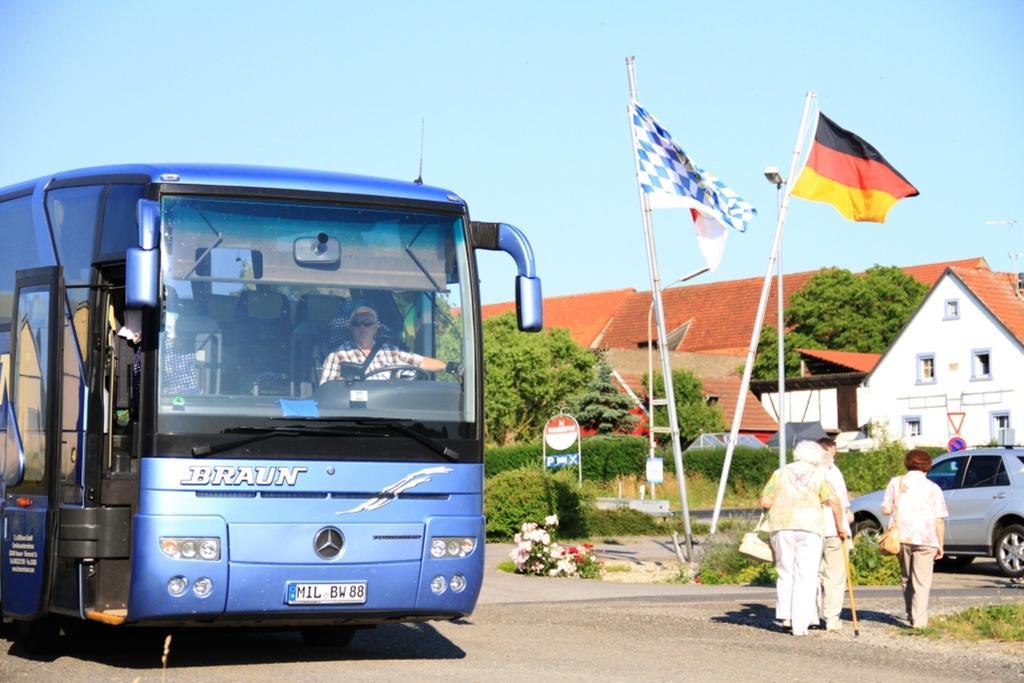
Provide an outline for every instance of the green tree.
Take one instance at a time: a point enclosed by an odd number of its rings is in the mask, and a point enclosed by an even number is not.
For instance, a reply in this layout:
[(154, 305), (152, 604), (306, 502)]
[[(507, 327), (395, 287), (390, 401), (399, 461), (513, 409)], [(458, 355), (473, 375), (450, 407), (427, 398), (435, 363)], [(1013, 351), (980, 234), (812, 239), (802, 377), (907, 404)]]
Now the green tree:
[(594, 355), (573, 341), (567, 329), (555, 328), (538, 333), (523, 333), (517, 329), (514, 312), (484, 320), (485, 410), (485, 432), (488, 443), (502, 445), (524, 440), (534, 440), (539, 436), (545, 422), (562, 407), (570, 405), (574, 397), (582, 391), (590, 378), (595, 360)]
[[(791, 296), (785, 315), (787, 330), (785, 337), (787, 374), (796, 373), (799, 367), (798, 357), (792, 355), (797, 348), (813, 348), (871, 353), (882, 353), (888, 348), (925, 296), (927, 288), (899, 268), (875, 265), (860, 276), (844, 269), (826, 269), (811, 277), (803, 288)], [(777, 377), (777, 349), (774, 330), (764, 328), (760, 339), (758, 356), (753, 375), (764, 380)]]
[(600, 434), (631, 431), (637, 418), (629, 412), (634, 403), (616, 388), (611, 379), (612, 369), (602, 356), (595, 366), (593, 374), (585, 392), (578, 397), (573, 405), (575, 416), (582, 427), (596, 430)]
[[(673, 369), (673, 383), (680, 434), (684, 446), (691, 442), (702, 433), (724, 431), (726, 427), (723, 417), (721, 406), (709, 404), (704, 395), (702, 384), (696, 375), (687, 370)], [(661, 373), (656, 373), (654, 381), (655, 397), (664, 397), (665, 393), (663, 379)], [(664, 407), (655, 407), (656, 424), (663, 427), (668, 425), (667, 413)], [(644, 385), (650, 390), (649, 376), (644, 376)]]

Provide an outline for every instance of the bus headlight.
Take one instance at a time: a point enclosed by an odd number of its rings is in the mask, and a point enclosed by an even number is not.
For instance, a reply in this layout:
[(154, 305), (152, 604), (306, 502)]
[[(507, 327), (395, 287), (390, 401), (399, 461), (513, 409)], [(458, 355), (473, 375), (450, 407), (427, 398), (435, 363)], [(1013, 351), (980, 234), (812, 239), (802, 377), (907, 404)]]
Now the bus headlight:
[(220, 539), (211, 537), (160, 537), (160, 548), (165, 555), (173, 559), (199, 560), (215, 561), (220, 559)]
[(437, 575), (430, 581), (430, 588), (433, 593), (440, 595), (444, 593), (447, 587), (447, 582), (444, 576)]
[(204, 577), (196, 580), (193, 584), (192, 591), (198, 597), (203, 598), (208, 596), (212, 590), (213, 584), (211, 579)]
[(185, 591), (188, 585), (188, 580), (182, 576), (175, 576), (170, 579), (167, 584), (167, 589), (171, 596), (177, 597), (181, 596)]
[(452, 591), (456, 593), (462, 592), (465, 588), (467, 584), (467, 581), (464, 575), (460, 574), (455, 574), (451, 579), (449, 584)]
[(220, 559), (220, 540), (215, 538), (208, 538), (202, 540), (199, 546), (199, 556), (204, 560), (214, 561)]
[(465, 557), (472, 553), (476, 545), (476, 539), (472, 537), (432, 537), (430, 545), (430, 556), (436, 559), (447, 558), (458, 558)]

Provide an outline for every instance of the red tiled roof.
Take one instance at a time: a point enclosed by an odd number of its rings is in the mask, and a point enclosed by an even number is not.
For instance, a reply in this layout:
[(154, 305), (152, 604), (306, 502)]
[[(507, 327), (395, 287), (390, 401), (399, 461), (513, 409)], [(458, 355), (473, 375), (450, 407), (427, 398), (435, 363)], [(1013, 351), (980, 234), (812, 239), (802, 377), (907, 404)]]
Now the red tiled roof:
[[(543, 315), (545, 328), (558, 327), (568, 329), (574, 341), (585, 347), (591, 347), (601, 334), (624, 301), (636, 294), (636, 290), (632, 288), (552, 297), (545, 297), (543, 301)], [(497, 316), (516, 309), (513, 301), (481, 306), (483, 319)]]
[[(736, 407), (741, 380), (740, 376), (726, 378), (705, 378), (701, 379), (705, 396), (715, 396), (723, 411), (723, 418), (728, 429), (731, 425)], [(744, 432), (757, 431), (776, 431), (778, 427), (777, 423), (765, 409), (755, 395), (748, 390), (743, 418), (739, 429)], [(646, 400), (642, 380), (642, 374), (622, 373), (623, 379), (642, 400)]]
[[(672, 350), (690, 352), (745, 353), (749, 345), (763, 278), (757, 277), (698, 285), (692, 285), (668, 289), (663, 294), (668, 334), (689, 322), (689, 328), (681, 343)], [(600, 345), (607, 348), (636, 348), (647, 341), (647, 319), (651, 298), (649, 292), (637, 292), (625, 300), (609, 325)], [(958, 267), (988, 269), (983, 257), (956, 261), (903, 267), (902, 270), (930, 288), (948, 267)], [(784, 291), (787, 304), (791, 295), (803, 287), (820, 270), (784, 275)], [(767, 311), (777, 310), (777, 280), (773, 278), (767, 304)]]
[[(723, 417), (727, 427), (731, 427), (735, 414), (741, 381), (740, 376), (731, 378), (713, 378), (703, 379), (702, 383), (705, 395), (716, 396), (723, 410)], [(775, 432), (778, 428), (778, 423), (764, 408), (755, 395), (748, 390), (740, 426), (740, 430), (744, 432), (753, 431), (768, 431)]]
[(1013, 273), (997, 273), (987, 269), (975, 268), (951, 267), (952, 273), (963, 282), (966, 287), (975, 294), (982, 303), (1007, 329), (1020, 342), (1024, 345), (1024, 302), (1017, 292), (1017, 275)]
[(823, 350), (819, 349), (796, 349), (799, 353), (860, 372), (871, 372), (881, 357), (881, 354)]

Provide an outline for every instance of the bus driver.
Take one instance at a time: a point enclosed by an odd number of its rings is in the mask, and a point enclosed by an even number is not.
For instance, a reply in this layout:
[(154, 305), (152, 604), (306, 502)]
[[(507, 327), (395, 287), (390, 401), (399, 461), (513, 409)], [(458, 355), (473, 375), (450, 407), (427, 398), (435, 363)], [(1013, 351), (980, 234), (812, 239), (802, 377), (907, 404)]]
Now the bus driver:
[(367, 304), (359, 303), (352, 311), (350, 315), (351, 340), (343, 342), (340, 347), (328, 355), (324, 362), (319, 383), (342, 379), (342, 363), (351, 363), (362, 367), (363, 378), (370, 380), (384, 380), (395, 374), (381, 370), (398, 366), (414, 366), (428, 372), (439, 372), (444, 371), (456, 375), (461, 373), (460, 363), (445, 361), (405, 351), (389, 343), (374, 343), (380, 325), (376, 310)]

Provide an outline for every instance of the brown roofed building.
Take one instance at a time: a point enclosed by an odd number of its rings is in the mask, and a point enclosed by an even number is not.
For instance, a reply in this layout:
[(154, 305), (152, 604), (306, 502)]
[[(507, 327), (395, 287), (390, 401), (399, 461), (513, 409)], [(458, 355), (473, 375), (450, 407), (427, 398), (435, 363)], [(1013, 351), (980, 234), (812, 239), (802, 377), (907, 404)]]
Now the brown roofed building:
[[(763, 281), (760, 277), (670, 288), (664, 291), (663, 297), (670, 348), (675, 351), (745, 355), (748, 349)], [(600, 346), (607, 348), (640, 348), (646, 346), (648, 338), (647, 324), (651, 298), (649, 292), (638, 292), (621, 306), (604, 335)], [(903, 271), (929, 287), (933, 286), (948, 266), (989, 269), (983, 257), (958, 261), (902, 267)], [(784, 291), (787, 303), (793, 293), (800, 290), (819, 270), (784, 275)], [(777, 309), (777, 285), (773, 278), (767, 305), (768, 312)]]
[[(574, 341), (586, 348), (596, 348), (601, 346), (603, 332), (614, 317), (622, 304), (637, 293), (634, 288), (623, 289), (561, 296), (544, 297), (543, 304), (544, 328), (558, 327), (568, 329)], [(487, 319), (515, 310), (515, 302), (503, 302), (482, 306), (482, 318)]]

